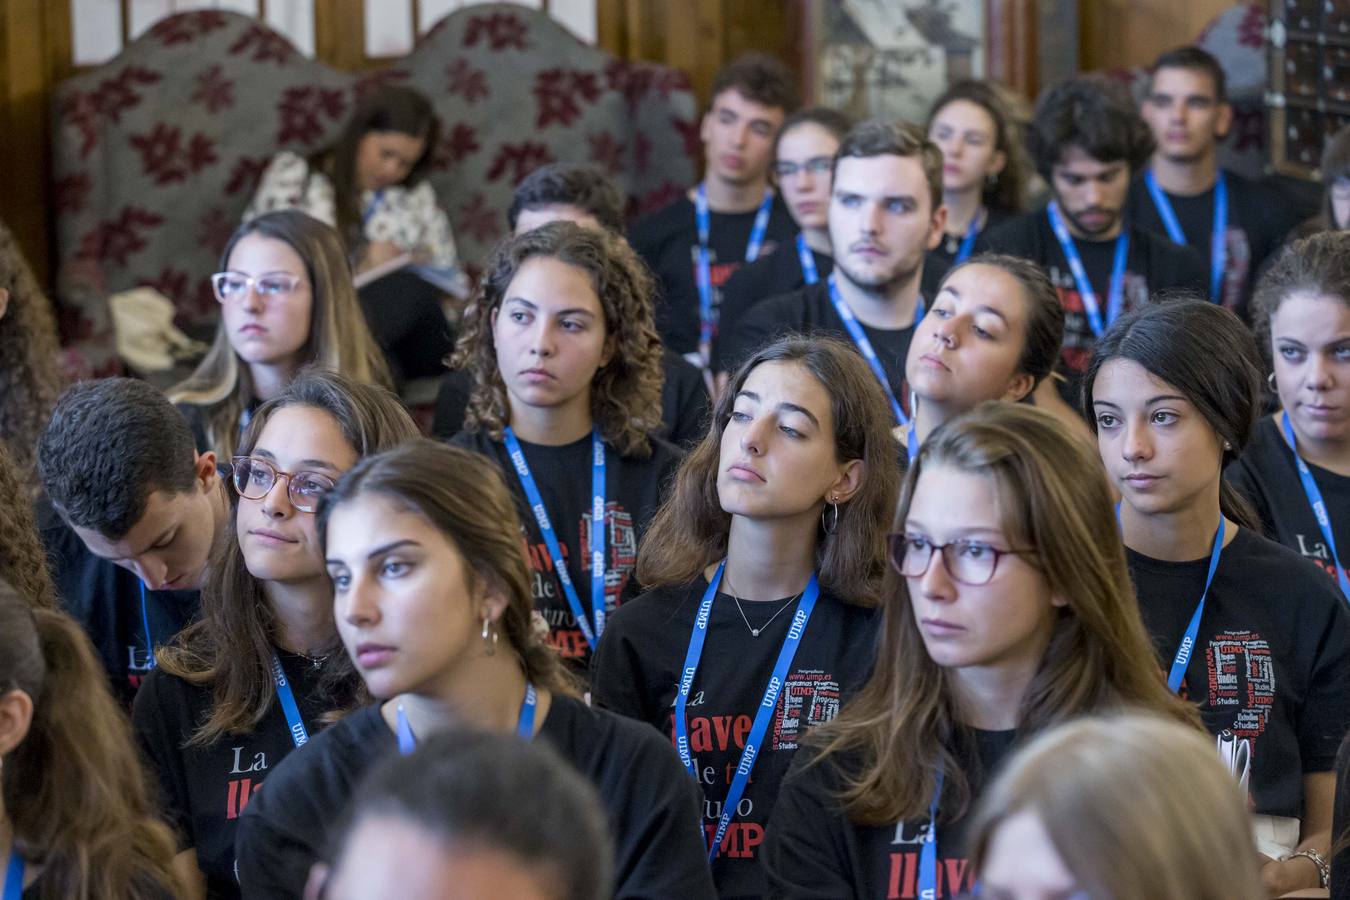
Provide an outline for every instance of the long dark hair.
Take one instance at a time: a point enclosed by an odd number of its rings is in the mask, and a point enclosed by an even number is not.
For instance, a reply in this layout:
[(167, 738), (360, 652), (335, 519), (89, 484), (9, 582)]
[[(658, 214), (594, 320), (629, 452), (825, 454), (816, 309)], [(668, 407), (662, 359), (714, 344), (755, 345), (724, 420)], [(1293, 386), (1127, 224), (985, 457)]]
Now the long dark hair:
[(153, 809), (148, 779), (135, 752), (128, 722), (110, 692), (105, 675), (86, 636), (73, 620), (56, 610), (33, 608), (33, 598), (20, 596), (10, 585), (0, 580), (0, 694), (18, 689), (32, 698), (33, 714), (27, 736), (6, 756), (0, 778), (4, 809), (14, 825), (14, 846), (21, 856), (44, 866), (37, 891), (41, 900), (112, 897), (145, 900), (179, 895), (171, 864), (176, 850), (172, 835)]
[(35, 485), (35, 450), (40, 436), (62, 387), (58, 358), (60, 353), (55, 320), (51, 306), (35, 278), (10, 230), (0, 223), (0, 288), (9, 292), (8, 308), (0, 323), (0, 438), (8, 444), (20, 477), (31, 490)]
[(394, 132), (425, 140), (425, 150), (400, 185), (413, 188), (425, 178), (439, 138), (439, 121), (429, 100), (419, 92), (407, 87), (388, 85), (371, 94), (357, 107), (334, 143), (315, 154), (308, 160), (311, 170), (321, 172), (332, 182), (334, 193), (337, 230), (349, 253), (365, 243), (361, 231), (361, 191), (357, 183), (356, 158), (361, 139), (369, 132)]
[(925, 130), (931, 129), (933, 120), (950, 103), (961, 100), (974, 104), (984, 110), (993, 120), (995, 127), (995, 149), (1005, 155), (1005, 166), (991, 182), (987, 182), (983, 190), (983, 202), (989, 208), (1007, 215), (1014, 215), (1022, 212), (1026, 205), (1028, 188), (1032, 167), (1026, 151), (1021, 126), (1012, 111), (1016, 98), (1008, 89), (987, 81), (967, 79), (952, 84), (931, 106)]
[[(211, 715), (192, 736), (190, 743), (203, 746), (227, 734), (248, 732), (269, 712), (275, 697), (271, 666), (277, 621), (261, 580), (250, 574), (236, 535), (238, 497), (232, 490), (229, 524), (218, 532), (209, 565), (210, 579), (201, 594), (201, 617), (156, 655), (162, 670), (198, 685), (210, 685), (213, 695)], [(278, 410), (300, 405), (321, 410), (331, 415), (358, 456), (370, 455), (420, 437), (417, 426), (397, 398), (384, 388), (357, 383), (332, 372), (311, 371), (300, 374), (281, 394), (260, 406), (240, 442), (239, 455), (251, 454), (269, 418)], [(321, 683), (329, 708), (337, 715), (365, 700), (363, 683), (345, 652), (332, 652), (324, 659)]]
[[(1027, 735), (1085, 713), (1137, 706), (1198, 726), (1198, 715), (1165, 687), (1132, 588), (1112, 506), (1111, 493), (1098, 458), (1048, 413), (1026, 405), (989, 401), (943, 425), (923, 445), (906, 478), (891, 530), (903, 531), (918, 482), (929, 468), (944, 466), (989, 477), (997, 484), (1003, 533), (1012, 546), (1035, 550), (1027, 559), (1041, 570), (1052, 594), (1067, 601), (1057, 612), (1050, 643), (1020, 705), (1018, 731)], [(888, 565), (883, 590), (883, 616), (876, 668), (863, 689), (835, 720), (821, 727), (813, 737), (823, 748), (816, 761), (841, 753), (848, 759), (839, 799), (852, 821), (879, 826), (922, 816), (928, 809), (940, 767), (945, 773), (943, 811), (954, 820), (968, 807), (978, 773), (962, 771), (960, 748), (973, 749), (974, 736), (963, 722), (948, 670), (932, 660), (915, 621), (907, 582)]]
[[(1200, 300), (1183, 299), (1151, 304), (1120, 318), (1097, 343), (1082, 382), (1082, 410), (1095, 435), (1098, 429), (1094, 408), (1093, 390), (1096, 377), (1106, 363), (1116, 359), (1130, 360), (1183, 394), (1224, 442), (1220, 470), (1241, 455), (1252, 434), (1262, 410), (1261, 398), (1264, 385), (1260, 353), (1249, 329), (1230, 311)], [(1248, 501), (1224, 479), (1220, 477), (1220, 506), (1222, 514), (1242, 527), (1260, 532), (1259, 519)]]
[(527, 679), (538, 687), (575, 694), (575, 687), (563, 670), (558, 655), (533, 628), (534, 593), (521, 539), (519, 518), (511, 494), (497, 466), (478, 454), (430, 440), (416, 440), (358, 462), (321, 501), (316, 524), (321, 543), (326, 546), (329, 518), (343, 504), (367, 494), (386, 497), (423, 517), (450, 541), (475, 573), (502, 591), (509, 600), (497, 623), (510, 649), (517, 654)]
[(19, 476), (4, 442), (0, 440), (0, 579), (8, 582), (37, 607), (57, 609), (58, 603), (46, 553), (37, 531), (28, 485)]
[(788, 336), (762, 348), (741, 365), (716, 403), (706, 435), (680, 465), (673, 490), (659, 508), (640, 546), (637, 569), (639, 581), (647, 587), (688, 583), (726, 554), (732, 516), (723, 510), (718, 493), (717, 478), (723, 434), (733, 411), (736, 396), (755, 367), (768, 362), (794, 363), (803, 367), (829, 393), (837, 460), (863, 460), (863, 485), (846, 504), (840, 504), (837, 528), (830, 534), (821, 529), (816, 546), (816, 567), (821, 587), (844, 601), (865, 605), (876, 604), (885, 555), (885, 536), (877, 525), (885, 520), (894, 503), (898, 485), (897, 444), (891, 430), (893, 415), (881, 387), (868, 365), (851, 346), (832, 338)]

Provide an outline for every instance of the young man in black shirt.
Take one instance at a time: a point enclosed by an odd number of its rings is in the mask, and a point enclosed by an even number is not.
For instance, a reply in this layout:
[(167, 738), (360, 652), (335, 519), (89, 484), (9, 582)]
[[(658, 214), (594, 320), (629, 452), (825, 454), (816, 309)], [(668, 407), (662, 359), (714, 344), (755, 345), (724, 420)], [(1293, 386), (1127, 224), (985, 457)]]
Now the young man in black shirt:
[(161, 393), (147, 383), (126, 377), (78, 383), (61, 397), (38, 445), (38, 470), (45, 493), (38, 510), (39, 525), (63, 607), (85, 627), (119, 696), (129, 705), (145, 674), (153, 667), (153, 647), (164, 644), (195, 616), (211, 545), (229, 510), (213, 452), (198, 453), (186, 421)]
[(1061, 83), (1039, 99), (1027, 142), (1037, 170), (1051, 187), (1053, 199), (1046, 209), (1018, 217), (994, 229), (988, 236), (987, 249), (1032, 259), (1046, 269), (1066, 309), (1066, 326), (1061, 362), (1061, 391), (1072, 406), (1077, 404), (1078, 385), (1096, 339), (1120, 315), (1146, 303), (1160, 291), (1179, 290), (1204, 294), (1207, 277), (1204, 264), (1196, 250), (1172, 244), (1166, 237), (1141, 228), (1124, 215), (1131, 176), (1146, 163), (1155, 145), (1151, 134), (1125, 92), (1099, 76), (1084, 76)]
[[(1149, 89), (1140, 110), (1157, 144), (1148, 167), (1132, 184), (1127, 209), (1133, 222), (1199, 251), (1208, 268), (1207, 296), (1245, 317), (1257, 270), (1296, 223), (1276, 191), (1218, 167), (1217, 146), (1230, 130), (1234, 111), (1226, 100), (1225, 73), (1215, 57), (1197, 47), (1183, 47), (1160, 55), (1151, 69)], [(1222, 235), (1217, 248), (1213, 236)]]
[(788, 211), (769, 186), (774, 139), (786, 115), (794, 111), (798, 103), (793, 76), (779, 61), (759, 54), (745, 54), (725, 66), (713, 81), (711, 106), (702, 119), (700, 134), (704, 149), (705, 177), (685, 196), (634, 225), (629, 240), (657, 277), (656, 326), (666, 346), (702, 367), (707, 367), (716, 331), (721, 286), (742, 265), (791, 242), (798, 230)]
[(867, 358), (871, 354), (884, 377), (883, 385), (901, 409), (905, 405), (904, 367), (915, 322), (923, 315), (924, 299), (920, 292), (925, 254), (941, 240), (945, 224), (945, 208), (942, 204), (942, 154), (916, 125), (869, 120), (852, 128), (836, 153), (828, 217), (830, 237), (835, 255), (835, 271), (826, 280), (757, 304), (724, 338), (720, 358), (730, 372), (761, 346), (790, 331), (819, 331), (853, 342)]
[[(581, 164), (553, 163), (535, 170), (515, 189), (507, 217), (511, 234), (518, 235), (560, 219), (586, 227), (623, 235), (623, 199), (617, 187), (596, 167)], [(663, 351), (662, 420), (665, 429), (657, 434), (679, 447), (688, 449), (703, 437), (703, 421), (709, 407), (709, 398), (699, 368), (668, 348)], [(455, 370), (444, 375), (437, 397), (432, 433), (447, 440), (461, 431), (472, 385), (472, 377), (466, 370)]]

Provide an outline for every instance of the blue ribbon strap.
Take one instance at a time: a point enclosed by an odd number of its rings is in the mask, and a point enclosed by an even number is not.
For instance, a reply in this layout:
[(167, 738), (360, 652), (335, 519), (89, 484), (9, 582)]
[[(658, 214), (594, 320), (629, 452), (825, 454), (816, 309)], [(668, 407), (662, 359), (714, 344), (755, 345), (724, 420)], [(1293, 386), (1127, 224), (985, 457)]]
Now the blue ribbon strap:
[(799, 233), (796, 239), (796, 244), (805, 284), (810, 285), (818, 282), (819, 276), (813, 253), (807, 243), (803, 234)]
[(1199, 628), (1210, 586), (1218, 567), (1222, 550), (1225, 531), (1225, 523), (1221, 514), (1220, 522), (1215, 535), (1205, 584), (1203, 592), (1175, 655), (1169, 671), (1168, 682), (1169, 689), (1175, 693), (1179, 690), (1184, 679), (1187, 667), (1198, 637)]
[[(700, 348), (706, 359), (706, 348), (711, 346), (716, 324), (716, 316), (713, 304), (709, 250), (711, 223), (705, 185), (700, 183), (695, 194), (696, 225), (698, 238), (696, 281), (700, 302)], [(762, 202), (757, 212), (748, 241), (744, 258), (746, 262), (754, 261), (758, 256), (766, 234), (772, 208), (773, 195), (772, 190), (766, 189)]]
[[(517, 736), (525, 740), (531, 740), (534, 734), (534, 725), (537, 706), (537, 691), (532, 683), (527, 682), (525, 694), (519, 714), (516, 729)], [(402, 704), (397, 705), (396, 734), (400, 755), (409, 755), (416, 749), (417, 741)]]
[[(881, 384), (896, 417), (897, 423), (903, 425), (908, 424), (909, 420), (895, 395), (887, 376), (871, 343), (853, 312), (844, 301), (839, 293), (833, 273), (828, 280), (830, 299), (838, 316), (841, 320), (853, 341)], [(920, 297), (916, 310), (915, 325), (921, 320), (925, 311), (923, 301)]]
[(1099, 338), (1119, 316), (1123, 306), (1123, 286), (1129, 250), (1129, 229), (1123, 226), (1116, 242), (1105, 321), (1103, 319), (1097, 296), (1088, 277), (1075, 242), (1066, 225), (1055, 201), (1051, 201), (1047, 207), (1047, 214), (1053, 231), (1064, 253), (1092, 331)]
[(289, 732), (297, 749), (309, 741), (308, 733), (300, 714), (291, 686), (282, 668), (279, 658), (273, 653), (272, 670), (276, 687), (277, 696), (286, 718)]
[(979, 233), (980, 210), (977, 210), (976, 215), (972, 218), (955, 259), (955, 264), (963, 263), (972, 255), (975, 243)]
[(140, 582), (140, 593), (142, 620), (146, 643), (147, 655), (147, 669), (154, 669), (157, 664), (149, 621), (145, 583)]
[[(1219, 171), (1215, 186), (1214, 215), (1211, 233), (1210, 286), (1210, 299), (1216, 303), (1221, 303), (1226, 263), (1226, 246), (1228, 211), (1228, 191), (1224, 173)], [(1151, 169), (1145, 173), (1145, 183), (1170, 239), (1177, 244), (1184, 245), (1188, 243), (1170, 200), (1157, 181)]]
[(1298, 452), (1295, 435), (1287, 411), (1282, 414), (1282, 431), (1293, 453), (1300, 479), (1306, 496), (1328, 548), (1330, 549), (1337, 579), (1344, 596), (1350, 601), (1350, 580), (1340, 562), (1333, 529), (1323, 496), (1309, 468)]
[(937, 900), (937, 812), (944, 781), (944, 772), (938, 769), (934, 794), (930, 804), (929, 823), (929, 830), (920, 850), (918, 885), (918, 897), (922, 900)]
[(16, 849), (12, 848), (9, 857), (4, 881), (3, 900), (21, 900), (22, 896), (25, 867), (24, 861)]

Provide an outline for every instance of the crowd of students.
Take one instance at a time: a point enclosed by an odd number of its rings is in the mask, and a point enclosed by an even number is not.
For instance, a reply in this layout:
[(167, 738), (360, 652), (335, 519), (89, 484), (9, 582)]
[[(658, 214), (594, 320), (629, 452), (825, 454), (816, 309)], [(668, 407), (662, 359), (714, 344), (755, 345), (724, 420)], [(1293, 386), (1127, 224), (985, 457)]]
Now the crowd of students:
[(1324, 216), (1295, 241), (1273, 190), (1218, 167), (1215, 149), (1232, 122), (1219, 65), (1187, 47), (1157, 60), (1142, 107), (1098, 77), (1076, 77), (1045, 92), (1024, 125), (1014, 97), (985, 81), (952, 84), (925, 123), (855, 122), (824, 107), (798, 110), (793, 75), (770, 58), (743, 56), (718, 74), (701, 128), (707, 174), (687, 195), (624, 231), (622, 195), (597, 169), (552, 163), (524, 179), (447, 356), (429, 440), (391, 388), (419, 368), (379, 335), (352, 275), (409, 252), (457, 273), (452, 235), (420, 170), (438, 127), (423, 100), (400, 89), (376, 93), (331, 149), (275, 159), (211, 280), (222, 314), (214, 345), (192, 375), (166, 392), (129, 377), (80, 382), (59, 395), (51, 312), (6, 232), (0, 237), (0, 883), (10, 898), (522, 897), (527, 898), (1257, 898), (1325, 888), (1350, 897), (1350, 573), (1338, 558), (1350, 521), (1350, 231), (1342, 230), (1350, 175), (1332, 174)]

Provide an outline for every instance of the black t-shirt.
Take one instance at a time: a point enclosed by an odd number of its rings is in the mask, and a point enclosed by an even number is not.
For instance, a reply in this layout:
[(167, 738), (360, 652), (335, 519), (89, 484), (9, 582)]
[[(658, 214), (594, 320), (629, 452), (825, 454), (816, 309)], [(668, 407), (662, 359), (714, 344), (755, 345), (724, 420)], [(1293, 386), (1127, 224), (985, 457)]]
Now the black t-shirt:
[[(721, 899), (764, 895), (764, 875), (755, 861), (778, 789), (802, 737), (808, 729), (834, 718), (843, 703), (862, 686), (873, 664), (878, 619), (874, 610), (847, 604), (822, 591), (802, 637), (748, 784), (712, 869)], [(708, 841), (714, 836), (725, 797), (798, 603), (741, 603), (745, 614), (762, 632), (753, 638), (731, 595), (719, 593), (710, 616), (706, 640), (687, 706), (690, 748), (705, 796), (703, 821)], [(649, 723), (674, 742), (674, 704), (687, 649), (707, 581), (700, 577), (695, 583), (653, 590), (620, 608), (607, 629), (592, 664), (591, 696), (595, 705)]]
[[(662, 429), (658, 434), (677, 447), (690, 448), (702, 438), (706, 430), (705, 420), (710, 407), (710, 401), (701, 370), (678, 354), (666, 349), (662, 355), (663, 384), (662, 389)], [(462, 430), (473, 383), (471, 374), (462, 369), (448, 371), (442, 376), (438, 392), (431, 431), (434, 436), (448, 441)]]
[[(1198, 704), (1206, 727), (1215, 734), (1226, 728), (1252, 741), (1250, 790), (1255, 814), (1301, 818), (1304, 773), (1332, 770), (1341, 740), (1350, 726), (1350, 623), (1336, 584), (1292, 551), (1243, 528), (1224, 549), (1209, 593), (1183, 686), (1183, 695)], [(1127, 559), (1145, 623), (1165, 672), (1169, 668), (1204, 588), (1209, 558), (1183, 562), (1159, 561), (1128, 550)]]
[[(657, 329), (667, 347), (683, 355), (698, 351), (700, 320), (700, 300), (696, 283), (698, 240), (695, 205), (687, 196), (682, 198), (636, 223), (629, 232), (629, 241), (657, 278), (656, 317)], [(745, 264), (746, 250), (758, 209), (742, 213), (709, 212), (709, 262), (715, 312), (721, 303), (721, 288), (736, 270)], [(759, 257), (774, 252), (779, 246), (790, 247), (798, 230), (785, 205), (775, 196)]]
[[(1096, 340), (1065, 255), (1051, 227), (1045, 209), (1016, 218), (988, 231), (984, 249), (1019, 256), (1037, 262), (1046, 269), (1066, 311), (1064, 342), (1061, 353), (1060, 370), (1069, 379), (1060, 388), (1069, 404), (1077, 408), (1078, 388)], [(1208, 292), (1208, 266), (1194, 248), (1174, 245), (1165, 237), (1132, 225), (1129, 229), (1129, 248), (1123, 284), (1121, 314), (1127, 313), (1148, 303), (1151, 296), (1164, 291), (1189, 291), (1203, 298)], [(1105, 326), (1116, 243), (1115, 239), (1103, 241), (1075, 240)]]
[[(227, 735), (204, 747), (184, 746), (196, 730), (210, 715), (213, 691), (155, 669), (146, 679), (133, 707), (133, 732), (158, 786), (161, 805), (178, 835), (180, 850), (194, 848), (212, 898), (240, 897), (235, 868), (235, 837), (240, 814), (280, 761), (296, 749), (281, 704), (275, 698), (264, 717), (250, 734)], [(275, 650), (290, 683), (302, 718), (312, 740), (320, 728), (322, 715), (333, 707), (318, 690), (322, 671), (302, 656)]]
[[(625, 457), (608, 447), (606, 454), (606, 556), (605, 588), (607, 614), (641, 592), (634, 575), (638, 545), (652, 519), (683, 455), (678, 449), (654, 437), (650, 457)], [(589, 617), (591, 613), (590, 543), (591, 517), (591, 436), (559, 447), (519, 442), (548, 513), (580, 602)], [(497, 463), (517, 502), (534, 591), (535, 607), (550, 625), (549, 640), (573, 670), (584, 678), (592, 652), (575, 618), (517, 474), (504, 444), (479, 431), (464, 431), (450, 443), (481, 453)]]
[[(923, 274), (923, 291), (925, 296), (934, 297), (942, 279), (955, 264), (964, 236), (944, 233), (943, 238), (936, 248), (926, 251)], [(972, 257), (987, 249), (987, 236), (1010, 217), (1004, 213), (987, 207), (986, 221), (977, 235), (972, 251)]]
[[(823, 281), (794, 292), (765, 300), (757, 305), (742, 318), (734, 330), (727, 333), (720, 348), (726, 371), (735, 371), (742, 362), (763, 346), (788, 333), (824, 334), (841, 339), (852, 346), (853, 341), (832, 303), (827, 283)], [(914, 326), (896, 330), (874, 328), (860, 322), (863, 331), (871, 343), (897, 399), (907, 411), (908, 393), (905, 381), (905, 362), (914, 332)]]
[[(849, 766), (856, 766), (856, 757), (849, 755), (850, 763), (836, 756), (819, 764), (807, 764), (815, 757), (812, 747), (795, 759), (782, 787), (768, 827), (761, 860), (770, 885), (769, 896), (794, 900), (877, 900), (918, 898), (919, 855), (930, 829), (927, 818), (884, 826), (865, 826), (850, 821), (839, 800)], [(988, 783), (1008, 755), (1017, 735), (1015, 731), (977, 731), (973, 731), (975, 749), (958, 748), (955, 752), (974, 788), (971, 802), (955, 821), (948, 821), (948, 813), (938, 810), (936, 898), (952, 898), (974, 887), (974, 872), (968, 860), (967, 829), (982, 787)]]
[[(1267, 536), (1315, 563), (1335, 579), (1336, 575), (1331, 548), (1326, 544), (1299, 476), (1293, 452), (1282, 436), (1278, 415), (1262, 417), (1242, 457), (1228, 467), (1224, 477), (1253, 502)], [(1350, 478), (1310, 464), (1309, 468), (1325, 502), (1337, 547), (1343, 556), (1342, 565), (1350, 564)]]
[(1336, 781), (1333, 813), (1332, 848), (1337, 851), (1331, 857), (1330, 897), (1334, 900), (1350, 900), (1350, 845), (1344, 839), (1350, 829), (1350, 739), (1342, 744), (1336, 763)]
[(196, 590), (146, 591), (136, 574), (90, 552), (72, 528), (66, 524), (44, 496), (36, 505), (36, 518), (63, 610), (80, 623), (110, 679), (111, 686), (124, 707), (129, 707), (150, 668), (147, 630), (155, 647), (166, 644), (198, 615), (200, 597)]
[[(614, 898), (710, 898), (714, 896), (703, 847), (693, 826), (697, 816), (697, 790), (684, 773), (674, 750), (644, 728), (612, 714), (590, 708), (578, 699), (556, 695), (536, 737), (550, 745), (596, 787), (608, 814), (616, 846)], [(320, 859), (356, 785), (382, 756), (397, 752), (397, 741), (375, 705), (352, 714), (323, 733), (275, 774), (267, 790), (258, 795), (242, 817), (238, 840), (240, 881), (249, 900), (299, 897), (312, 863)]]
[[(1270, 254), (1280, 247), (1289, 231), (1297, 222), (1288, 205), (1275, 190), (1226, 170), (1224, 174), (1228, 192), (1228, 218), (1225, 243), (1226, 249), (1225, 271), (1222, 291), (1223, 305), (1247, 319), (1247, 307), (1258, 271)], [(1197, 251), (1205, 264), (1207, 297), (1209, 280), (1215, 193), (1212, 188), (1195, 196), (1183, 196), (1166, 193), (1189, 246)], [(1127, 204), (1127, 214), (1135, 224), (1167, 238), (1166, 227), (1141, 174), (1132, 184)]]
[[(740, 319), (757, 304), (766, 299), (799, 290), (807, 285), (795, 239), (778, 248), (773, 252), (743, 266), (728, 279), (721, 291), (719, 330), (724, 335), (732, 333)], [(812, 254), (820, 281), (827, 279), (833, 270), (833, 257), (813, 250)], [(718, 371), (724, 371), (720, 349), (714, 358), (713, 368)]]

